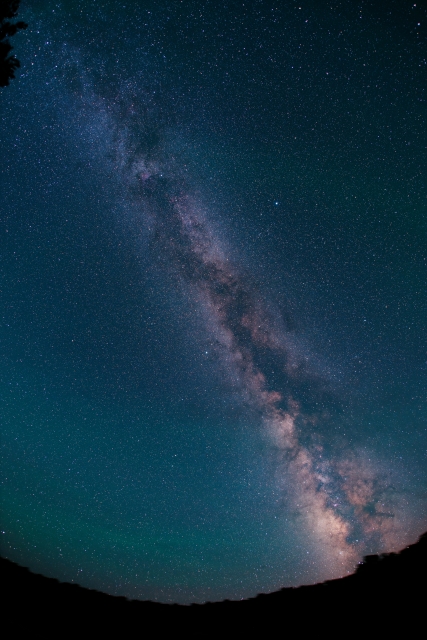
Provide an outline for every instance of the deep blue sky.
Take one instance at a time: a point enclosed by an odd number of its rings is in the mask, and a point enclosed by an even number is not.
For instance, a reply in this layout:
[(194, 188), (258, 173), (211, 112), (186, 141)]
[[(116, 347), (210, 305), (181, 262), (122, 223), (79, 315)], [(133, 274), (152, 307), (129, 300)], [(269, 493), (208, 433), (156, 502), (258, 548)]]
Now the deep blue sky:
[(427, 527), (426, 155), (427, 11), (411, 2), (372, 3), (168, 2), (45, 2), (22, 2), (20, 15), (30, 26), (13, 40), (21, 65), (17, 79), (1, 92), (1, 237), (2, 555), (47, 575), (129, 597), (183, 603), (244, 596), (347, 574), (366, 553), (391, 551), (411, 542)]

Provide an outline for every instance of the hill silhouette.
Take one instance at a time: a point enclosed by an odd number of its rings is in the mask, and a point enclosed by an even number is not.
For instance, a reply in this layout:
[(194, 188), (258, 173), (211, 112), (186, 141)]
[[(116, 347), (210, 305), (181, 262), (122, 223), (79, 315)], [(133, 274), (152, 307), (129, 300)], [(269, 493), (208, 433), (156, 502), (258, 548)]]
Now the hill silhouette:
[(214, 628), (253, 631), (281, 625), (283, 629), (297, 626), (304, 630), (321, 630), (333, 623), (350, 625), (347, 630), (379, 629), (390, 630), (398, 624), (404, 624), (406, 628), (424, 622), (424, 609), (427, 603), (426, 575), (427, 571), (427, 531), (417, 542), (396, 553), (367, 556), (354, 573), (346, 577), (313, 585), (290, 588), (240, 601), (226, 601), (196, 605), (171, 605), (145, 601), (129, 600), (124, 597), (117, 597), (35, 574), (5, 558), (0, 558), (3, 622), (12, 623), (15, 630), (51, 630), (60, 633), (60, 629), (122, 630), (132, 628), (141, 631), (149, 628), (178, 630), (181, 624), (187, 630), (191, 628), (208, 631)]

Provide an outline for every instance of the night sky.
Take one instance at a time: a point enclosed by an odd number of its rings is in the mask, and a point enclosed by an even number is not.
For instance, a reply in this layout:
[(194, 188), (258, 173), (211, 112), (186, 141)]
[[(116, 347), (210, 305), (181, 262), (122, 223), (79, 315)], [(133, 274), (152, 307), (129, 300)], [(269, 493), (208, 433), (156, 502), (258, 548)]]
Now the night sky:
[(146, 1), (22, 1), (19, 17), (30, 25), (12, 42), (22, 68), (0, 95), (1, 233), (1, 554), (37, 572), (116, 595), (180, 603), (244, 598), (283, 587), (317, 582), (351, 573), (365, 554), (399, 550), (427, 529), (427, 10), (404, 0), (386, 2)]

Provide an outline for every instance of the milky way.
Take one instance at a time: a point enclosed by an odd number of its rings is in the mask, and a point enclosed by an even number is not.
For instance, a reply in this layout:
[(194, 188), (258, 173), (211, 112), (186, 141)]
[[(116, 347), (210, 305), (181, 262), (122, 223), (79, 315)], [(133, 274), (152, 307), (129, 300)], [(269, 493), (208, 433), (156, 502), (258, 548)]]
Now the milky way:
[[(91, 123), (105, 119), (106, 137), (115, 141), (109, 151), (116, 180), (125, 186), (125, 197), (139, 213), (131, 224), (149, 230), (150, 253), (160, 257), (160, 262), (168, 274), (202, 313), (208, 338), (218, 356), (218, 363), (239, 404), (257, 414), (260, 426), (277, 452), (277, 482), (286, 488), (290, 507), (300, 513), (305, 533), (315, 547), (320, 561), (328, 566), (328, 572), (350, 572), (363, 554), (373, 548), (398, 548), (407, 540), (410, 517), (405, 498), (395, 495), (391, 473), (373, 452), (353, 450), (349, 443), (337, 450), (329, 442), (329, 452), (325, 447), (325, 438), (321, 433), (328, 421), (328, 411), (332, 413), (336, 394), (326, 378), (313, 370), (304, 354), (296, 350), (283, 319), (273, 319), (267, 309), (266, 300), (233, 264), (232, 255), (225, 250), (209, 224), (209, 214), (192, 191), (175, 158), (165, 159), (165, 151), (157, 149), (160, 160), (135, 152), (139, 145), (133, 129), (122, 115), (118, 122), (105, 116), (114, 109), (92, 97), (89, 103), (98, 105), (90, 118)], [(319, 404), (324, 408), (321, 412), (316, 408)]]
[[(314, 402), (325, 394), (317, 377), (301, 364), (291, 351), (284, 332), (274, 332), (258, 296), (233, 269), (231, 260), (225, 256), (198, 209), (196, 200), (186, 193), (185, 184), (172, 185), (138, 162), (135, 180), (140, 180), (141, 198), (153, 217), (155, 227), (153, 243), (168, 264), (175, 269), (184, 283), (190, 284), (198, 304), (202, 305), (206, 318), (207, 330), (213, 339), (231, 383), (238, 388), (241, 401), (259, 412), (260, 420), (276, 447), (283, 451), (282, 464), (287, 481), (292, 485), (292, 501), (303, 515), (305, 526), (330, 563), (341, 565), (349, 571), (366, 548), (366, 542), (372, 535), (377, 538), (376, 543), (386, 548), (397, 548), (405, 536), (402, 530), (402, 506), (390, 502), (388, 481), (379, 480), (375, 460), (368, 464), (350, 451), (346, 451), (336, 459), (324, 459), (322, 441), (307, 447), (301, 444), (298, 432), (315, 430), (316, 414), (305, 414), (298, 400), (298, 387), (305, 384)], [(267, 367), (272, 361), (277, 366), (284, 384), (277, 389), (270, 380)]]
[[(42, 573), (118, 595), (184, 603), (252, 596), (256, 593), (346, 575), (368, 553), (396, 550), (416, 539), (426, 525), (425, 426), (425, 270), (423, 161), (417, 141), (424, 130), (418, 108), (418, 32), (408, 28), (397, 40), (395, 62), (388, 42), (379, 41), (374, 7), (369, 28), (383, 66), (372, 68), (360, 15), (347, 8), (320, 11), (289, 6), (288, 17), (262, 3), (221, 16), (213, 6), (182, 9), (160, 3), (155, 12), (98, 3), (54, 10), (27, 9), (27, 44), (19, 52), (23, 74), (8, 90), (2, 117), (7, 162), (4, 168), (4, 362), (0, 382), (5, 399), (3, 457), (3, 555)], [(413, 25), (411, 12), (382, 27), (395, 38), (397, 25)], [(410, 70), (393, 84), (398, 63)]]

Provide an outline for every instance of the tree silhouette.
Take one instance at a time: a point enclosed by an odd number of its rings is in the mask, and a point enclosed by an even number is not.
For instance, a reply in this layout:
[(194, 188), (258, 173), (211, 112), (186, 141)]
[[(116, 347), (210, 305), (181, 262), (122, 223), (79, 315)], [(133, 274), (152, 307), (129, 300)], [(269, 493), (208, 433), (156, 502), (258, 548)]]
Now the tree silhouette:
[(15, 78), (15, 70), (20, 67), (20, 63), (16, 56), (10, 54), (13, 47), (10, 43), (9, 38), (16, 34), (19, 29), (26, 29), (28, 25), (22, 21), (12, 23), (9, 21), (17, 16), (20, 0), (0, 0), (0, 87), (4, 87), (9, 85), (11, 79)]

